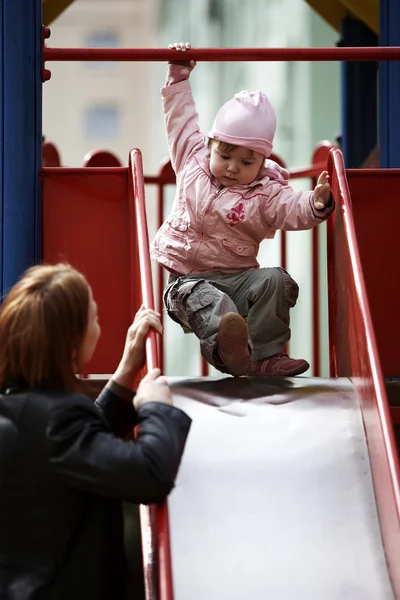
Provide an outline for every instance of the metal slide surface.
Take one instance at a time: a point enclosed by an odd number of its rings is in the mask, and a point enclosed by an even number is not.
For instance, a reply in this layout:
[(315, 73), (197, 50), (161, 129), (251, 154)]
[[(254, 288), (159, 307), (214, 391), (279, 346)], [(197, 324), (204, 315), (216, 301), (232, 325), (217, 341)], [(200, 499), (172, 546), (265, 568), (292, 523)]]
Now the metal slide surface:
[(254, 378), (209, 377), (196, 379), (167, 378), (173, 390), (175, 405), (184, 409), (194, 420), (175, 488), (168, 500), (174, 594), (174, 600), (294, 600), (388, 600), (394, 597), (387, 570), (377, 515), (368, 454), (358, 396), (349, 379), (281, 378), (258, 379)]

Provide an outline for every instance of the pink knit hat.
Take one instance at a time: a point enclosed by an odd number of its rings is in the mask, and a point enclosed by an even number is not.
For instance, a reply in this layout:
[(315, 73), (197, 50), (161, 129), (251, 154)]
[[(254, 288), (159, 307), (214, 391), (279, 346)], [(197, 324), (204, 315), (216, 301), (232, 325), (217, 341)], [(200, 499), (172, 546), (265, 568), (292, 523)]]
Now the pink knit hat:
[(237, 94), (220, 108), (216, 116), (211, 130), (207, 136), (216, 140), (247, 148), (261, 153), (268, 158), (272, 151), (272, 144), (276, 128), (276, 117), (274, 109), (267, 97), (261, 91), (251, 92), (244, 90)]

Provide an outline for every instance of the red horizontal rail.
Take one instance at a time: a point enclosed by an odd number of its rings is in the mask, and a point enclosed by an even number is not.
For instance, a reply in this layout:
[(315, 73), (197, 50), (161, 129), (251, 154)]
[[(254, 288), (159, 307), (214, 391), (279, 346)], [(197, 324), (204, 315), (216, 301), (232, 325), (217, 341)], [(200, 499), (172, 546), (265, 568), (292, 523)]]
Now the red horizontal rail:
[(51, 175), (55, 175), (59, 174), (62, 175), (68, 174), (73, 175), (81, 175), (85, 176), (89, 174), (115, 174), (119, 173), (125, 175), (128, 170), (128, 167), (64, 167), (42, 167), (41, 172), (43, 174), (50, 173)]
[(146, 184), (165, 185), (171, 184), (171, 185), (175, 184), (175, 177), (171, 181), (171, 177), (167, 176), (159, 175), (152, 176), (146, 175), (144, 177), (144, 181)]
[[(125, 174), (128, 168), (129, 167), (85, 167), (83, 172), (82, 167), (43, 167), (41, 171), (42, 174), (51, 173), (52, 175), (63, 174), (79, 175), (94, 174), (112, 174), (118, 173)], [(314, 177), (320, 174), (326, 168), (326, 164), (321, 163), (321, 165), (297, 168), (290, 171), (290, 178)], [(153, 184), (158, 185), (173, 184), (176, 183), (169, 178), (171, 177), (159, 175), (152, 176), (144, 175), (144, 184)]]
[[(186, 60), (209, 61), (359, 61), (400, 60), (400, 47), (359, 47), (311, 48), (200, 48), (191, 50), (179, 55)], [(169, 61), (172, 56), (176, 59), (178, 54), (175, 50), (165, 49), (105, 48), (53, 48), (45, 47), (43, 51), (44, 61), (156, 61)]]
[(327, 166), (326, 162), (319, 165), (315, 165), (307, 167), (291, 169), (290, 172), (290, 179), (303, 178), (312, 178), (316, 177), (320, 175), (322, 171), (327, 170)]

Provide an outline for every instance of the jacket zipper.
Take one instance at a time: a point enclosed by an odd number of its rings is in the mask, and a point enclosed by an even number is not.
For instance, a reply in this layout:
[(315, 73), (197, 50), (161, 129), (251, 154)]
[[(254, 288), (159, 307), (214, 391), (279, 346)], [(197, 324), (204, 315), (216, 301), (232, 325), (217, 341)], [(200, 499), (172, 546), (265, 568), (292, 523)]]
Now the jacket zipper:
[(228, 188), (221, 185), (220, 186), (213, 195), (212, 195), (205, 208), (203, 217), (201, 223), (201, 227), (200, 234), (201, 238), (200, 240), (197, 248), (196, 253), (193, 259), (193, 266), (195, 267), (198, 254), (200, 247), (203, 242), (204, 236), (204, 230), (203, 226), (204, 222), (204, 219), (206, 215), (214, 201), (220, 194), (223, 190)]

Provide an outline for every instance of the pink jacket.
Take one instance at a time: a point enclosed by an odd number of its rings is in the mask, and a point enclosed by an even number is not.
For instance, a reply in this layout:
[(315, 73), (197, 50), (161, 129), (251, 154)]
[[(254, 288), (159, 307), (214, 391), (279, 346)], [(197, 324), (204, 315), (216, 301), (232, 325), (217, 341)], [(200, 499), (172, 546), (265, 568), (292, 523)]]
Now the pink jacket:
[[(176, 195), (171, 212), (157, 233), (151, 248), (151, 256), (172, 273), (182, 275), (216, 270), (228, 273), (259, 267), (257, 256), (262, 239), (274, 237), (277, 230), (302, 230), (309, 229), (322, 222), (333, 210), (332, 206), (320, 212), (313, 208), (312, 192), (296, 192), (284, 181), (278, 181), (267, 168), (267, 174), (246, 186), (221, 187), (211, 174), (209, 167), (209, 152), (206, 139), (199, 130), (197, 114), (188, 79), (163, 87), (162, 92), (168, 142), (172, 165), (176, 174)], [(182, 69), (183, 74), (189, 73), (189, 69)]]

